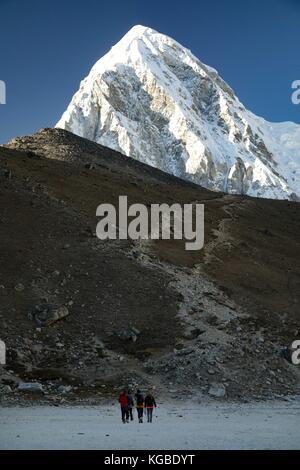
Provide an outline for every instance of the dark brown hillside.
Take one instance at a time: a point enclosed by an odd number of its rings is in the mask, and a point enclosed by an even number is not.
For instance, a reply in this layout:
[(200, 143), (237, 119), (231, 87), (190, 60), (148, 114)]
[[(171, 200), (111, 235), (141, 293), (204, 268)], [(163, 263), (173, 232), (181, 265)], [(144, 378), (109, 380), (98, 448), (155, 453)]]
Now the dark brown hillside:
[[(99, 392), (103, 385), (121, 385), (125, 382), (153, 383), (163, 388), (193, 389), (206, 394), (214, 382), (225, 387), (228, 397), (251, 395), (261, 396), (299, 392), (299, 369), (280, 357), (280, 348), (299, 338), (300, 266), (300, 203), (247, 198), (214, 193), (185, 182), (64, 131), (56, 129), (42, 131), (36, 135), (15, 140), (8, 148), (0, 148), (0, 336), (8, 345), (8, 367), (25, 380), (40, 379), (51, 392), (61, 380)], [(104, 201), (117, 205), (119, 195), (128, 195), (128, 203), (201, 202), (205, 203), (205, 248), (199, 252), (185, 252), (183, 242), (174, 241), (114, 242), (100, 242), (95, 236), (97, 206)], [(41, 329), (35, 319), (35, 307), (46, 304), (52, 308), (67, 306), (69, 316)]]

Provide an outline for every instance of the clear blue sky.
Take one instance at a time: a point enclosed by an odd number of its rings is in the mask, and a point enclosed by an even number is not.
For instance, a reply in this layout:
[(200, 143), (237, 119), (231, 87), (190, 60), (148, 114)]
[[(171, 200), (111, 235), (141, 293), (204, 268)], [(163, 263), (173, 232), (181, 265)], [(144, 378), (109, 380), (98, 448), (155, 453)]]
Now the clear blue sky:
[(216, 68), (224, 79), (231, 85), (242, 102), (255, 113), (273, 121), (292, 121), (300, 123), (300, 107), (291, 103), (291, 83), (300, 78), (300, 0), (254, 0), (246, 2), (235, 0), (24, 0), (0, 0), (0, 79), (7, 83), (7, 105), (0, 105), (0, 142), (4, 142), (17, 135), (31, 133), (42, 127), (51, 127), (57, 122), (79, 85), (80, 80), (85, 77), (94, 63), (136, 23), (151, 27), (174, 38), (187, 47), (204, 62)]

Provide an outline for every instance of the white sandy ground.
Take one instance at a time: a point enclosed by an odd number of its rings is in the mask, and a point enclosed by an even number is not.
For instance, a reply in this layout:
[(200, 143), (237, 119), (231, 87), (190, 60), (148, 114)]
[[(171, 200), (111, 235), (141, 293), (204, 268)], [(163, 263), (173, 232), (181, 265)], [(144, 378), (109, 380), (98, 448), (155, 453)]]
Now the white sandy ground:
[(300, 449), (300, 400), (290, 402), (282, 401), (246, 404), (218, 403), (198, 404), (194, 403), (180, 404), (173, 403), (161, 404), (155, 413), (153, 423), (138, 424), (136, 417), (133, 423), (123, 424), (120, 419), (119, 406), (94, 406), (52, 407), (48, 406), (32, 407), (10, 407), (0, 408), (0, 450), (23, 449), (90, 449), (113, 450), (133, 450), (144, 449), (148, 450), (205, 449)]

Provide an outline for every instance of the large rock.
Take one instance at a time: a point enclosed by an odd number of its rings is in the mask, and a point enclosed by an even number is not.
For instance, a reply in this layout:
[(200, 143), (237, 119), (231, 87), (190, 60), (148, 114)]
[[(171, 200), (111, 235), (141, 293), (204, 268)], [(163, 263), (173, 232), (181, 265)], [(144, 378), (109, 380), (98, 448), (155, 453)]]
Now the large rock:
[(104, 343), (97, 337), (95, 337), (94, 340), (94, 350), (97, 352), (98, 356), (103, 358), (104, 357), (108, 354), (107, 353)]
[(58, 390), (59, 393), (63, 394), (67, 394), (71, 392), (72, 390), (72, 386), (68, 385), (70, 386), (60, 385), (57, 390)]
[(198, 328), (194, 327), (189, 327), (184, 331), (183, 336), (185, 339), (190, 340), (196, 339), (199, 335), (203, 333), (204, 331)]
[(136, 342), (138, 337), (139, 334), (140, 336), (140, 331), (136, 328), (132, 326), (125, 328), (123, 328), (116, 333), (119, 338), (124, 341), (128, 341), (133, 340), (131, 341)]
[(10, 386), (9, 385), (5, 385), (0, 383), (0, 395), (6, 395), (12, 392), (12, 390)]
[(215, 398), (222, 398), (226, 396), (226, 389), (224, 385), (223, 384), (219, 384), (216, 383), (212, 384), (208, 392), (210, 396), (214, 397)]
[(69, 312), (68, 308), (65, 306), (56, 307), (52, 305), (47, 304), (36, 305), (31, 315), (35, 320), (40, 327), (48, 326), (68, 316)]

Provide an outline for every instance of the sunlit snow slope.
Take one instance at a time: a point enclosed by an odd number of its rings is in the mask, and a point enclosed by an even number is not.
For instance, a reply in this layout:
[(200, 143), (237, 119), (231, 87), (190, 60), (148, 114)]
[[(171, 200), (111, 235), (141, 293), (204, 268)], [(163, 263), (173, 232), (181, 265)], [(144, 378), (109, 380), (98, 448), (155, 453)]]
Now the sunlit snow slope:
[(147, 27), (135, 26), (101, 59), (95, 64), (87, 78), (82, 81), (79, 89), (57, 126), (116, 150), (155, 167), (214, 190), (269, 198), (300, 199), (300, 126), (292, 123), (270, 123), (246, 110), (232, 90), (222, 79), (214, 69), (203, 64), (188, 50), (172, 39)]

